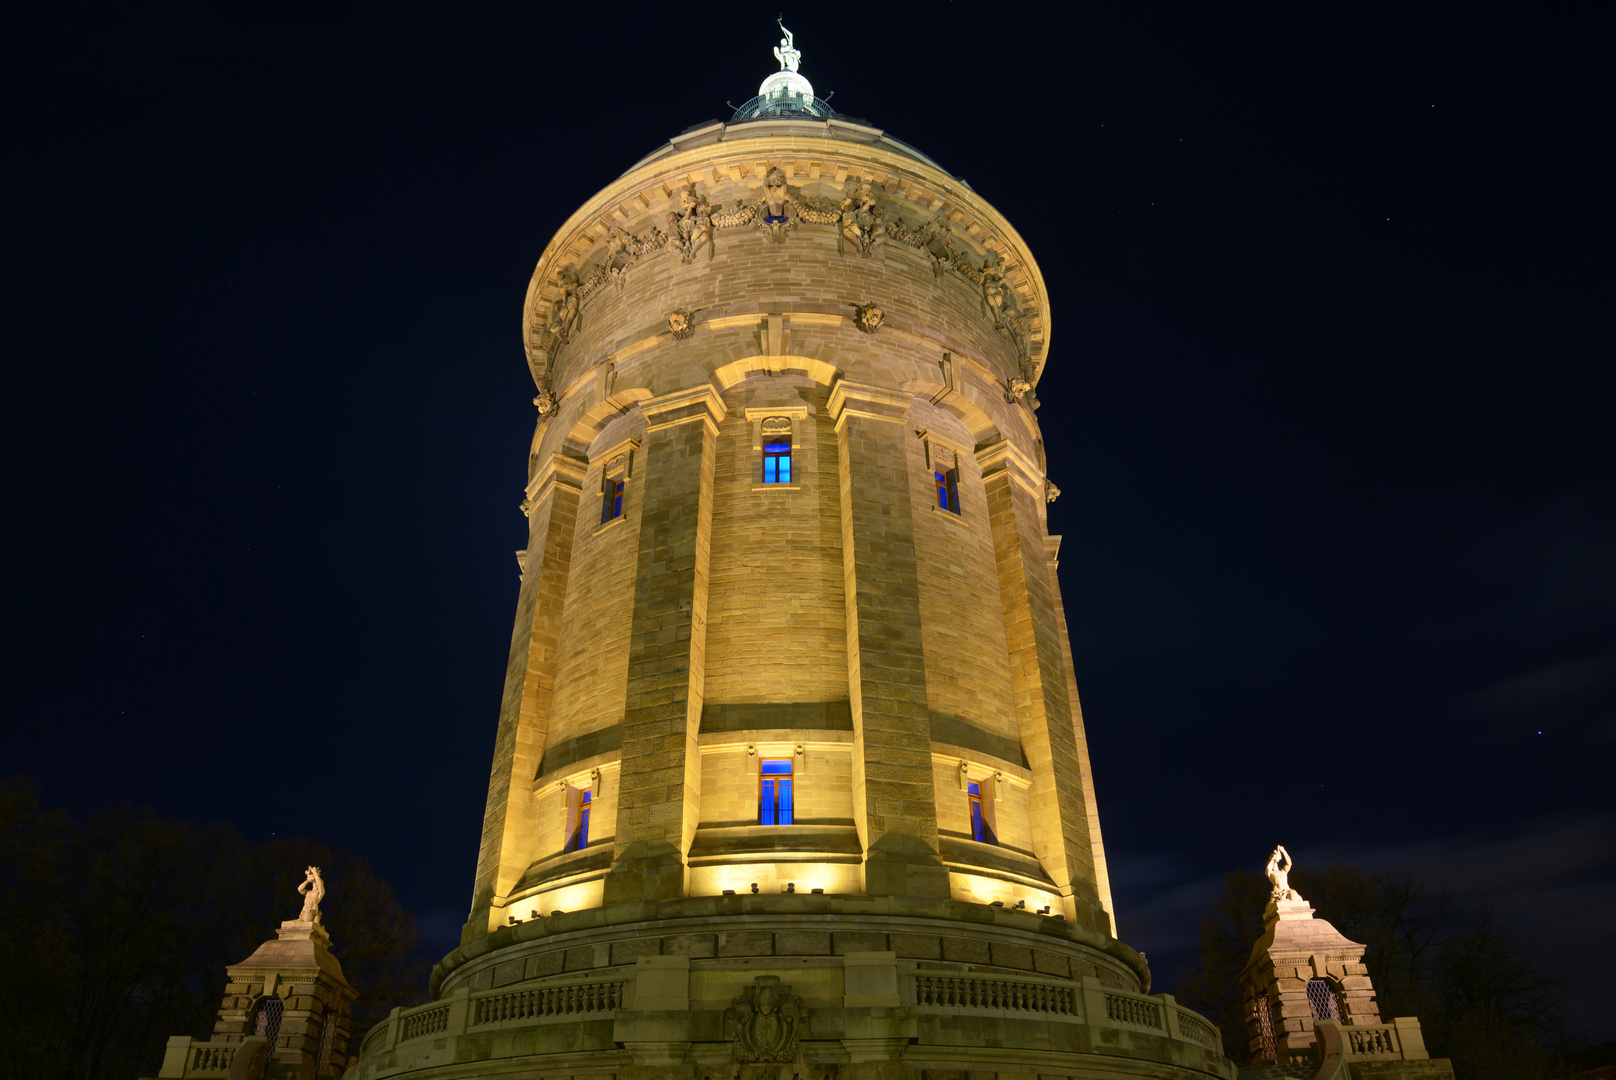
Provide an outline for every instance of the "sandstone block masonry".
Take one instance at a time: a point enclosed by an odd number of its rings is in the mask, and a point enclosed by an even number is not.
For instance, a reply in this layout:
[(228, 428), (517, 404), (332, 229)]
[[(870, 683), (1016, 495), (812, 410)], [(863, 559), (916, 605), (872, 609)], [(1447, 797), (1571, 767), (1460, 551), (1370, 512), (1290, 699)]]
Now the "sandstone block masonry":
[(529, 521), (471, 910), (459, 947), (436, 968), (431, 1004), (401, 1010), (365, 1039), (353, 1077), (527, 1075), (632, 1080), (909, 1080), (931, 1077), (1233, 1077), (1215, 1027), (1151, 989), (1143, 957), (1116, 938), (1091, 771), (1045, 508), (1051, 495), (1034, 388), (1047, 357), (1052, 322), (1038, 266), (1013, 228), (978, 195), (917, 152), (855, 122), (778, 118), (691, 131), (611, 183), (564, 224), (541, 258), (524, 306), (524, 338), (539, 411), (520, 504)]

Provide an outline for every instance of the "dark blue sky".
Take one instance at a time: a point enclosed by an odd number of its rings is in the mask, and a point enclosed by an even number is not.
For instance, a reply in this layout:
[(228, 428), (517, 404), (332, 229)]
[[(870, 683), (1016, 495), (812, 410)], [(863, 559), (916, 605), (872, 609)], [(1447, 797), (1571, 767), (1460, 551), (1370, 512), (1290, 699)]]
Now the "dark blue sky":
[[(1616, 798), (1616, 440), (1613, 429), (1609, 13), (1592, 4), (1522, 12), (1287, 11), (1282, 18), (1196, 6), (1037, 22), (1011, 6), (792, 6), (785, 12), (816, 88), (964, 176), (1018, 227), (1044, 268), (1055, 315), (1040, 416), (1061, 498), (1051, 510), (1124, 938), (1149, 952), (1170, 989), (1221, 874), (1284, 841), (1302, 864), (1348, 858), (1372, 870), (1406, 864), (1475, 903), (1487, 897), (1579, 984), (1579, 1017), (1597, 1038), (1615, 1037)], [(157, 22), (127, 7), (63, 7), (0, 32), (8, 190), (2, 350), (6, 380), (6, 770), (32, 773), (51, 803), (81, 808), (134, 799), (194, 819), (225, 818), (250, 835), (305, 833), (369, 854), (444, 949), (465, 916), (526, 522), (517, 511), (534, 410), (518, 332), (523, 289), (550, 234), (580, 202), (666, 138), (747, 98), (771, 68), (775, 7), (617, 6), (540, 14), (397, 7), (386, 17), (225, 19), (197, 5)]]

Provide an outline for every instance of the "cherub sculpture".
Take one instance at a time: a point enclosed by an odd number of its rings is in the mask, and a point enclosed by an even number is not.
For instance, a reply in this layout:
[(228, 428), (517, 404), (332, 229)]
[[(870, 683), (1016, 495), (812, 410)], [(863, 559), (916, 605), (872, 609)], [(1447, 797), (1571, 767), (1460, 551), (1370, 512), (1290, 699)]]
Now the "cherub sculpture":
[(322, 920), (319, 905), (326, 892), (319, 868), (315, 866), (306, 867), (305, 878), (298, 888), (297, 892), (305, 898), (298, 921), (318, 923)]
[[(1293, 864), (1287, 850), (1282, 845), (1275, 848), (1268, 861), (1265, 872), (1272, 885), (1272, 899), (1277, 902), (1284, 901), (1303, 901), (1301, 895), (1289, 886), (1288, 876)], [(1282, 858), (1284, 865), (1280, 866)]]

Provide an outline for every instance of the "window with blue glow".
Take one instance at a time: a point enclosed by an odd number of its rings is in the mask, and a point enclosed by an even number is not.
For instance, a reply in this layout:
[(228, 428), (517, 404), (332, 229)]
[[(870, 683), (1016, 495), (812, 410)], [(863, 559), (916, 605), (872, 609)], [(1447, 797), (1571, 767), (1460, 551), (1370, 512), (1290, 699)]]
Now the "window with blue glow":
[(957, 469), (951, 469), (944, 471), (934, 471), (939, 508), (959, 515), (960, 509), (957, 492)]
[(580, 850), (588, 846), (588, 838), (592, 799), (592, 790), (585, 789), (580, 792), (576, 824), (566, 850), (571, 851)]
[(625, 481), (622, 476), (607, 476), (603, 482), (603, 499), (601, 517), (602, 524), (622, 516)]
[(787, 484), (792, 483), (792, 443), (788, 440), (764, 443), (763, 470), (763, 483), (768, 484), (778, 483)]
[(760, 823), (766, 825), (788, 825), (794, 822), (792, 760), (779, 760), (764, 760), (760, 762)]
[(987, 812), (985, 811), (978, 782), (968, 782), (967, 787), (972, 833), (972, 837), (975, 841), (996, 845), (997, 841)]

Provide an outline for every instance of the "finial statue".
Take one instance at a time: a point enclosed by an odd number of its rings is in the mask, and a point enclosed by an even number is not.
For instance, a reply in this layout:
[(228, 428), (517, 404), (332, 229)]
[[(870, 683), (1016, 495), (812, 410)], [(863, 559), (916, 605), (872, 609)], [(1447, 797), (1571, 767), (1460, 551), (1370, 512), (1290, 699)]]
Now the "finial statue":
[(317, 923), (321, 921), (319, 905), (326, 892), (319, 868), (314, 866), (306, 867), (305, 879), (296, 891), (304, 897), (302, 910), (299, 916), (299, 921)]
[(777, 23), (785, 36), (781, 40), (780, 45), (774, 48), (773, 53), (781, 65), (781, 70), (798, 71), (802, 55), (801, 51), (794, 47), (794, 35), (783, 26), (783, 16), (777, 19)]
[[(1282, 845), (1277, 847), (1268, 860), (1265, 873), (1272, 885), (1272, 898), (1275, 902), (1288, 901), (1302, 902), (1303, 897), (1289, 886), (1288, 875), (1293, 865), (1292, 860), (1287, 850)], [(1284, 866), (1280, 865), (1283, 858)]]

